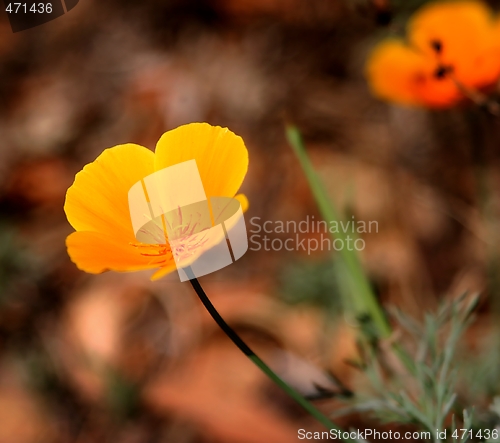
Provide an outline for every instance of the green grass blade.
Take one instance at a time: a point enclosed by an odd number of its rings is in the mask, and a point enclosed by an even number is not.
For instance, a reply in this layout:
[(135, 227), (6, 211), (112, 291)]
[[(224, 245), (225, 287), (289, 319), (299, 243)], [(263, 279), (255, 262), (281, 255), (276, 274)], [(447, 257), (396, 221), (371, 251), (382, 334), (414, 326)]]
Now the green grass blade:
[[(343, 247), (339, 252), (339, 258), (342, 264), (347, 282), (347, 290), (343, 291), (344, 304), (351, 309), (357, 318), (369, 317), (373, 323), (379, 338), (387, 338), (391, 332), (391, 328), (381, 307), (378, 302), (365, 274), (356, 251)], [(286, 131), (287, 138), (295, 153), (305, 174), (312, 192), (322, 216), (327, 223), (334, 222), (340, 223), (341, 219), (339, 212), (329, 197), (308, 156), (299, 130), (293, 126), (287, 126)], [(333, 237), (346, 242), (346, 233), (339, 230)]]

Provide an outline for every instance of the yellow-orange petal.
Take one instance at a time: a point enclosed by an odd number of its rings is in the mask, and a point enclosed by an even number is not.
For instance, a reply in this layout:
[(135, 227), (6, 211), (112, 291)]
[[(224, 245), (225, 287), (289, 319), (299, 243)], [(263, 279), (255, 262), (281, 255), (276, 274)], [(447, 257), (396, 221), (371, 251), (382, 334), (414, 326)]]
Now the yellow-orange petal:
[(429, 67), (424, 57), (408, 48), (402, 41), (396, 40), (387, 40), (382, 42), (374, 49), (367, 62), (365, 68), (365, 73), (372, 93), (379, 98), (404, 104), (415, 105), (421, 104), (415, 84), (420, 79), (427, 77), (429, 72)]
[(241, 185), (248, 169), (248, 153), (242, 139), (226, 128), (210, 125), (206, 123), (191, 123), (166, 132), (157, 143), (155, 155), (155, 171), (189, 160), (195, 159), (198, 167), (207, 198), (224, 196), (233, 197)]
[(99, 232), (121, 240), (126, 244), (135, 240), (130, 217), (128, 201), (128, 191), (137, 181), (154, 172), (154, 153), (145, 147), (132, 144), (126, 144), (107, 149), (93, 162), (87, 165), (76, 176), (73, 185), (68, 189), (64, 208), (69, 222), (78, 231), (88, 231)]
[(159, 269), (151, 276), (151, 280), (154, 281), (158, 280), (165, 276), (174, 271), (176, 271), (177, 267), (176, 267), (175, 263), (163, 267)]
[(437, 67), (433, 60), (407, 46), (401, 40), (386, 40), (379, 44), (373, 52), (367, 63), (365, 71), (372, 93), (382, 99), (402, 104), (441, 108), (453, 105), (465, 97), (450, 77), (439, 78), (435, 75)]
[(239, 201), (243, 212), (245, 212), (247, 211), (249, 207), (249, 203), (248, 199), (245, 194), (238, 194), (233, 197)]
[[(435, 61), (436, 65), (448, 66), (452, 68), (454, 78), (464, 85), (472, 87), (481, 87), (495, 82), (500, 74), (500, 58), (496, 52), (499, 44), (495, 37), (494, 18), (491, 10), (484, 2), (471, 0), (461, 1), (444, 1), (427, 4), (415, 13), (408, 25), (407, 29), (410, 45), (418, 51)], [(435, 43), (439, 44), (440, 50), (436, 52)]]
[(173, 258), (170, 252), (163, 254), (161, 247), (152, 245), (145, 245), (135, 246), (118, 237), (96, 232), (81, 231), (72, 233), (67, 237), (66, 242), (68, 253), (72, 261), (76, 264), (78, 268), (86, 272), (96, 274), (111, 270), (120, 272), (133, 271), (169, 266), (173, 262)]

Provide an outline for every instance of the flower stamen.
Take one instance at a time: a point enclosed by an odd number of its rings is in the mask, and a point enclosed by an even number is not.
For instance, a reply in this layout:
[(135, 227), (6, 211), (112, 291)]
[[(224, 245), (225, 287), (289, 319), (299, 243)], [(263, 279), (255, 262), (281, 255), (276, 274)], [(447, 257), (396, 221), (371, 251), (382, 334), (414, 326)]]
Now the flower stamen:
[(447, 76), (453, 72), (453, 68), (452, 66), (438, 65), (438, 66), (434, 72), (434, 74), (433, 74), (436, 79), (441, 80), (445, 79)]
[(431, 41), (430, 44), (432, 48), (436, 53), (437, 54), (441, 54), (443, 46), (441, 41), (436, 39)]

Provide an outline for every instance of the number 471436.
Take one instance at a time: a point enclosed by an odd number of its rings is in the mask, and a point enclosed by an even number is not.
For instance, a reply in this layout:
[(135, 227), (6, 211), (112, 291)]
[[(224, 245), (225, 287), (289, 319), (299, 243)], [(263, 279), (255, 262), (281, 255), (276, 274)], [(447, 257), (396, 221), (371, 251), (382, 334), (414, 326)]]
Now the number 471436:
[(497, 429), (490, 430), (490, 429), (479, 430), (475, 431), (475, 435), (473, 430), (469, 429), (456, 429), (452, 434), (452, 438), (457, 439), (464, 440), (466, 437), (470, 439), (474, 438), (482, 440), (491, 440), (489, 439), (497, 440), (499, 436), (499, 430)]
[(6, 8), (6, 12), (15, 14), (20, 13), (25, 13), (29, 12), (36, 13), (52, 13), (52, 3), (37, 3), (39, 4), (33, 3), (28, 9), (28, 5), (25, 3), (9, 3)]

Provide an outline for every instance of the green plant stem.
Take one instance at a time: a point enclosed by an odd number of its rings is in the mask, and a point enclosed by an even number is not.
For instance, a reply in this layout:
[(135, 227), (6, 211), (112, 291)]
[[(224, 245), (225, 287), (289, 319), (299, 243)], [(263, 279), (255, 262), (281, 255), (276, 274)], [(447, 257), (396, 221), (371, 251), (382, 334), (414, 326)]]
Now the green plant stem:
[[(343, 431), (292, 387), (283, 380), (259, 357), (252, 350), (230, 326), (225, 321), (218, 312), (206, 294), (204, 290), (190, 268), (189, 267), (184, 269), (187, 275), (190, 279), (191, 284), (199, 298), (209, 313), (221, 329), (246, 356), (265, 374), (287, 394), (309, 413), (329, 430)], [(352, 439), (344, 439), (345, 442), (354, 443)]]
[[(381, 308), (360, 264), (359, 259), (355, 251), (351, 251), (346, 248), (341, 248), (339, 254), (345, 268), (348, 280), (351, 300), (345, 300), (345, 302), (352, 305), (356, 316), (360, 318), (368, 314), (373, 323), (380, 338), (386, 338), (390, 336), (391, 332), (391, 328), (382, 309)], [(308, 156), (299, 130), (293, 126), (287, 126), (286, 133), (288, 140), (300, 162), (309, 184), (314, 197), (317, 203), (321, 214), (325, 221), (338, 223), (341, 219), (337, 209), (331, 201), (325, 188), (317, 174)], [(334, 237), (346, 243), (346, 233), (340, 230)]]

